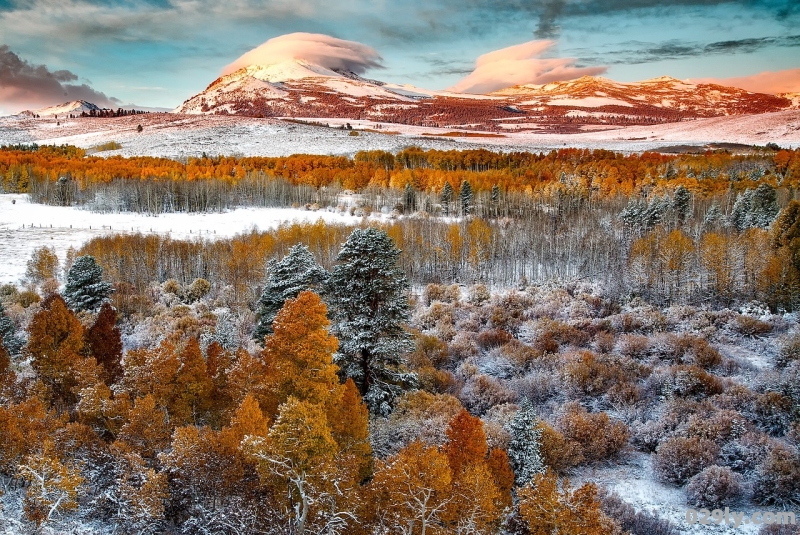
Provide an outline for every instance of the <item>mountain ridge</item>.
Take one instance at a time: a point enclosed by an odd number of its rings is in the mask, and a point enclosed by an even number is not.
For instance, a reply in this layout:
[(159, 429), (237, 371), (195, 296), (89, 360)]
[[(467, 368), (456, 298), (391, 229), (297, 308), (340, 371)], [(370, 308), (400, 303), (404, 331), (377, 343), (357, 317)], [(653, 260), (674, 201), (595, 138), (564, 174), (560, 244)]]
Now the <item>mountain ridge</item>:
[(567, 133), (607, 127), (669, 123), (707, 117), (765, 113), (800, 107), (800, 99), (750, 92), (739, 88), (710, 84), (696, 84), (666, 76), (635, 82), (619, 82), (603, 77), (586, 76), (572, 80), (514, 86), (483, 95), (431, 90), (367, 79), (355, 73), (331, 70), (304, 60), (292, 60), (269, 64), (248, 66), (216, 79), (203, 91), (186, 100), (173, 112), (187, 114), (223, 114), (259, 117), (287, 117), (317, 119), (332, 118), (427, 126), (496, 131), (553, 131)]
[(95, 104), (84, 100), (74, 100), (63, 103), (32, 110), (24, 110), (17, 115), (38, 116), (43, 117), (62, 115), (79, 115), (84, 112), (89, 114), (92, 110), (96, 112), (102, 109)]

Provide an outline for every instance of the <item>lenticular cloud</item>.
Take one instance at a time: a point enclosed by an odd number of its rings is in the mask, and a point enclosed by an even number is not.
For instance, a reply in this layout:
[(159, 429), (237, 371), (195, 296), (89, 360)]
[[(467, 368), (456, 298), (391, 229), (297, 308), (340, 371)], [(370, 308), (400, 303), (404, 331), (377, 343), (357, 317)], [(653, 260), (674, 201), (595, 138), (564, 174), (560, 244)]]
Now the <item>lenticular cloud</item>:
[(449, 89), (455, 92), (483, 94), (516, 85), (527, 84), (543, 84), (556, 81), (565, 81), (589, 75), (596, 75), (604, 73), (607, 67), (575, 67), (575, 58), (543, 58), (539, 57), (556, 43), (551, 40), (535, 40), (484, 54), (477, 59), (475, 70), (465, 78)]
[(371, 68), (383, 68), (382, 58), (375, 49), (357, 42), (344, 40), (322, 34), (300, 33), (293, 33), (271, 39), (258, 47), (246, 53), (225, 68), (222, 74), (229, 74), (239, 69), (252, 65), (266, 65), (299, 59), (330, 69), (348, 70), (361, 75)]

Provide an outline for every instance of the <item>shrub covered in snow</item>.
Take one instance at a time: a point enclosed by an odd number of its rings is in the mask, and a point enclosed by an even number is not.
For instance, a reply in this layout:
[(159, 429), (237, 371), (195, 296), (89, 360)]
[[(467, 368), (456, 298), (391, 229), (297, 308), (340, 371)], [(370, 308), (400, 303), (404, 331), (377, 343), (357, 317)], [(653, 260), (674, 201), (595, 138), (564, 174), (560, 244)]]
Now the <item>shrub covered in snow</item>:
[(691, 478), (687, 486), (687, 504), (697, 508), (705, 508), (712, 509), (736, 503), (743, 495), (742, 479), (740, 475), (735, 473), (728, 468), (712, 465)]
[(756, 502), (763, 505), (770, 505), (785, 507), (800, 505), (800, 456), (796, 448), (779, 443), (774, 446), (756, 470), (756, 476), (753, 488), (753, 497)]
[(677, 531), (670, 521), (658, 517), (655, 512), (651, 513), (644, 510), (637, 512), (635, 508), (621, 499), (617, 494), (602, 490), (599, 495), (602, 511), (616, 522), (624, 532), (632, 534), (663, 535), (675, 535)]
[(720, 450), (717, 445), (711, 441), (695, 437), (673, 437), (660, 444), (653, 458), (653, 469), (656, 476), (660, 481), (677, 485), (682, 485), (693, 476), (714, 463)]
[(629, 430), (625, 424), (617, 420), (613, 420), (604, 412), (590, 413), (577, 403), (566, 404), (563, 414), (558, 420), (556, 427), (568, 442), (574, 443), (581, 456), (583, 461), (590, 462), (602, 461), (611, 458), (622, 450), (628, 442)]

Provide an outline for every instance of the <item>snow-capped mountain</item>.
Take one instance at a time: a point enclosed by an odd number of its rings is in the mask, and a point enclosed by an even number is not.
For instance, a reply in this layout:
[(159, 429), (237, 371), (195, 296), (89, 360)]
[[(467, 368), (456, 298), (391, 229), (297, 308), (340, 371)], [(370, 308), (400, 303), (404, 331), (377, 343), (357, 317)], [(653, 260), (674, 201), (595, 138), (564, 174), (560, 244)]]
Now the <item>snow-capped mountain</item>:
[(301, 60), (292, 60), (269, 65), (252, 65), (217, 79), (203, 92), (189, 99), (176, 109), (175, 113), (224, 113), (261, 116), (275, 116), (294, 115), (299, 112), (303, 116), (309, 115), (302, 110), (324, 112), (321, 116), (327, 116), (327, 109), (340, 104), (345, 107), (364, 107), (358, 99), (395, 102), (413, 102), (413, 99), (384, 89), (382, 82), (365, 79), (354, 73), (346, 71), (339, 72)]
[(302, 60), (292, 60), (268, 65), (252, 65), (217, 79), (205, 90), (187, 100), (173, 111), (188, 114), (226, 114), (262, 117), (336, 118), (369, 120), (434, 127), (453, 127), (500, 131), (543, 131), (574, 132), (606, 126), (659, 124), (708, 117), (765, 113), (798, 107), (798, 98), (755, 93), (736, 88), (709, 84), (694, 84), (667, 77), (631, 83), (623, 83), (599, 77), (585, 77), (565, 82), (511, 87), (485, 96), (426, 90), (407, 85), (393, 84), (367, 79), (351, 72), (336, 71)]
[(37, 115), (41, 117), (52, 116), (67, 116), (71, 115), (78, 116), (82, 113), (89, 113), (92, 111), (98, 112), (101, 108), (90, 102), (82, 100), (76, 100), (57, 105), (42, 108), (34, 110), (25, 110), (19, 114), (31, 116)]
[(513, 99), (520, 106), (544, 106), (565, 108), (572, 111), (578, 108), (583, 109), (602, 108), (607, 110), (616, 107), (620, 113), (627, 114), (625, 107), (650, 116), (659, 115), (658, 110), (647, 110), (648, 107), (663, 110), (664, 115), (679, 113), (702, 117), (760, 113), (788, 108), (792, 103), (781, 96), (755, 93), (737, 88), (711, 84), (694, 84), (666, 76), (633, 83), (623, 83), (600, 77), (585, 77), (565, 82), (558, 82), (541, 85), (525, 85), (508, 88), (492, 94)]

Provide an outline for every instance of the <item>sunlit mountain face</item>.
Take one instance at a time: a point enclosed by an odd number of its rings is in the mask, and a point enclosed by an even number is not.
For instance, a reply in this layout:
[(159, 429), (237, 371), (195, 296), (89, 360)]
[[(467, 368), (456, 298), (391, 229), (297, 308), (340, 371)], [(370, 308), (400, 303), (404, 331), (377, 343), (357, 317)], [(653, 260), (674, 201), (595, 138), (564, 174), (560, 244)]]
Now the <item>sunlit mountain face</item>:
[(223, 114), (265, 117), (342, 118), (437, 127), (458, 127), (497, 131), (553, 130), (567, 132), (605, 125), (642, 125), (675, 122), (697, 118), (770, 112), (791, 108), (795, 104), (791, 98), (754, 92), (712, 84), (695, 84), (664, 77), (633, 83), (622, 83), (599, 77), (585, 76), (571, 81), (519, 85), (486, 94), (462, 93), (421, 89), (407, 84), (388, 83), (367, 79), (351, 71), (329, 68), (303, 60), (289, 60), (271, 64), (250, 65), (223, 76), (175, 109), (175, 113), (198, 114)]

